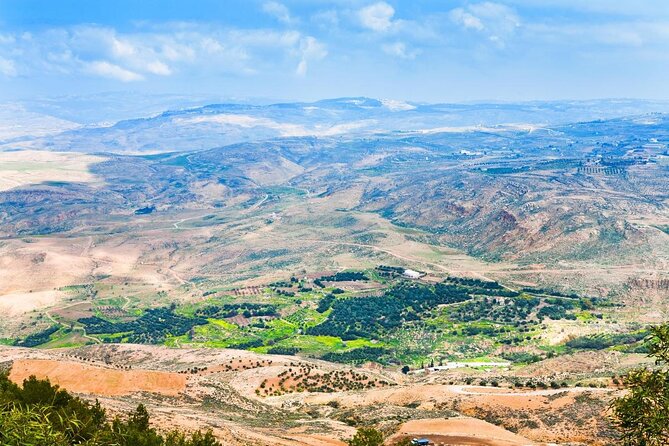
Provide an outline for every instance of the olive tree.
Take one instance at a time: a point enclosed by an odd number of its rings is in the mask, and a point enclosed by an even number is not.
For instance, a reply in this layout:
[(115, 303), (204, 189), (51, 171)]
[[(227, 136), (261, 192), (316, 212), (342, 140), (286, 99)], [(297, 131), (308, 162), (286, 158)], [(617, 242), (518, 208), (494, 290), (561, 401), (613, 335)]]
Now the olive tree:
[(669, 444), (669, 324), (651, 327), (651, 334), (647, 340), (650, 356), (656, 358), (656, 367), (638, 369), (628, 374), (625, 380), (625, 384), (628, 391), (626, 395), (614, 401), (612, 405), (615, 423), (621, 432), (623, 444), (627, 446), (664, 446)]

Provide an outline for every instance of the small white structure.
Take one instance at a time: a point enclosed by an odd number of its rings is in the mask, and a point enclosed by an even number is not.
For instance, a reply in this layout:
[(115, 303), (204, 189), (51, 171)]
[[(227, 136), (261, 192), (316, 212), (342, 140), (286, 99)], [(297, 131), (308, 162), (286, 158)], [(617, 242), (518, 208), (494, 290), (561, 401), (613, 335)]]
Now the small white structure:
[(405, 269), (403, 273), (404, 276), (411, 279), (418, 279), (423, 276), (423, 274), (417, 271), (409, 269)]
[(475, 369), (486, 368), (504, 368), (508, 369), (512, 364), (509, 362), (448, 362), (444, 365), (431, 367), (427, 367), (410, 371), (409, 374), (418, 374), (464, 368), (471, 368)]

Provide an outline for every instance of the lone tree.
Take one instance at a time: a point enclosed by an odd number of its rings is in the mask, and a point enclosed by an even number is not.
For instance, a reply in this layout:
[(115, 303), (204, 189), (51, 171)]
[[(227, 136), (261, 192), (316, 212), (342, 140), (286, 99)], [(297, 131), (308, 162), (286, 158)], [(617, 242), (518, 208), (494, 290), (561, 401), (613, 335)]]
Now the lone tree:
[(612, 404), (615, 422), (622, 434), (622, 443), (626, 446), (663, 446), (669, 444), (669, 323), (651, 328), (651, 334), (647, 340), (650, 356), (656, 358), (656, 363), (658, 367), (650, 370), (645, 368), (636, 370), (628, 374), (625, 380), (625, 385), (629, 391), (627, 395), (616, 400)]
[(378, 431), (372, 428), (359, 428), (352, 439), (348, 441), (349, 446), (383, 446), (383, 435)]

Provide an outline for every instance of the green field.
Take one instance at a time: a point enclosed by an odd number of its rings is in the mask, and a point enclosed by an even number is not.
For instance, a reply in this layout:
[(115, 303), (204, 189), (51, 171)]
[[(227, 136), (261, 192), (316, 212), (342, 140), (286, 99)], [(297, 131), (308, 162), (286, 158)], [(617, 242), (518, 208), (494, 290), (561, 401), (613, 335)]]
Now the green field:
[[(415, 367), (429, 363), (468, 359), (502, 359), (517, 363), (526, 363), (577, 350), (616, 349), (626, 351), (639, 351), (643, 336), (637, 332), (595, 337), (585, 336), (557, 344), (548, 344), (542, 335), (547, 328), (546, 322), (579, 324), (585, 326), (607, 320), (611, 307), (608, 301), (536, 289), (511, 290), (495, 282), (453, 277), (436, 284), (402, 278), (401, 268), (380, 266), (374, 269), (344, 272), (313, 279), (291, 277), (259, 288), (258, 294), (245, 296), (235, 295), (234, 290), (212, 290), (205, 293), (206, 298), (196, 303), (160, 306), (169, 296), (162, 296), (154, 308), (137, 308), (138, 299), (119, 297), (99, 299), (91, 317), (59, 321), (63, 326), (52, 326), (18, 341), (7, 340), (3, 343), (48, 348), (74, 346), (98, 341), (162, 344), (173, 347), (201, 347), (246, 349), (261, 353), (298, 355), (350, 363), (373, 361), (389, 365), (407, 365)], [(129, 304), (134, 305), (122, 313), (113, 311)], [(360, 286), (371, 287), (375, 292), (359, 291)], [(72, 291), (96, 289), (73, 287)]]

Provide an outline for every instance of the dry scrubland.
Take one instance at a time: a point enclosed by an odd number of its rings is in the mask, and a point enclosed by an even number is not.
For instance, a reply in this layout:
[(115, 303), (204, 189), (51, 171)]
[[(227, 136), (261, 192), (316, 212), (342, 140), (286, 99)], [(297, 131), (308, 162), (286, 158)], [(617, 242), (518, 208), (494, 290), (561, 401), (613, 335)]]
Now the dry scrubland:
[[(499, 280), (516, 287), (559, 284), (562, 289), (579, 289), (597, 296), (615, 292), (633, 304), (641, 300), (644, 306), (653, 306), (655, 311), (634, 311), (636, 304), (628, 307), (629, 317), (656, 322), (666, 309), (665, 290), (656, 288), (663, 273), (659, 270), (645, 272), (642, 266), (628, 266), (569, 263), (564, 261), (559, 268), (542, 265), (520, 265), (508, 262), (486, 262), (440, 244), (426, 231), (398, 227), (376, 214), (351, 210), (341, 213), (337, 209), (354, 208), (358, 202), (355, 194), (341, 193), (325, 198), (288, 196), (253, 209), (191, 210), (142, 216), (118, 216), (91, 231), (86, 225), (65, 235), (27, 236), (5, 240), (0, 246), (0, 312), (14, 319), (0, 325), (0, 335), (16, 331), (18, 322), (34, 316), (33, 310), (59, 309), (82, 300), (67, 287), (90, 283), (102, 283), (96, 298), (118, 298), (122, 295), (135, 294), (140, 298), (165, 291), (173, 301), (197, 300), (208, 287), (239, 288), (264, 285), (291, 275), (354, 268), (369, 268), (379, 264), (402, 265), (428, 272), (435, 277), (450, 275)], [(644, 281), (638, 285), (632, 280), (642, 276)], [(345, 226), (338, 225), (336, 219), (346, 220)]]
[[(274, 355), (260, 355), (245, 351), (209, 349), (199, 350), (130, 345), (114, 345), (43, 351), (6, 347), (0, 350), (4, 366), (11, 368), (10, 378), (18, 382), (29, 374), (45, 377), (89, 399), (98, 398), (113, 411), (125, 410), (140, 401), (147, 405), (160, 426), (169, 427), (177, 423), (193, 428), (211, 427), (226, 444), (290, 445), (341, 444), (354, 433), (354, 425), (376, 423), (389, 435), (388, 445), (404, 436), (426, 436), (447, 445), (462, 444), (500, 446), (577, 442), (584, 441), (591, 445), (593, 432), (602, 435), (602, 445), (609, 434), (606, 418), (607, 401), (621, 392), (613, 386), (606, 388), (574, 388), (539, 390), (484, 387), (461, 384), (473, 371), (457, 370), (415, 377), (369, 368), (356, 369), (324, 362)], [(355, 373), (388, 383), (378, 388), (330, 393), (295, 391), (278, 396), (264, 397), (255, 392), (263, 381), (275, 379), (284, 372), (309, 367), (315, 375), (338, 372)], [(591, 372), (596, 361), (615, 361), (616, 357), (564, 359), (562, 364), (574, 364), (568, 372), (576, 374)], [(548, 362), (515, 371), (512, 375), (528, 377), (551, 376), (553, 364)], [(511, 372), (498, 371), (476, 372), (478, 377), (495, 376), (500, 380)]]

